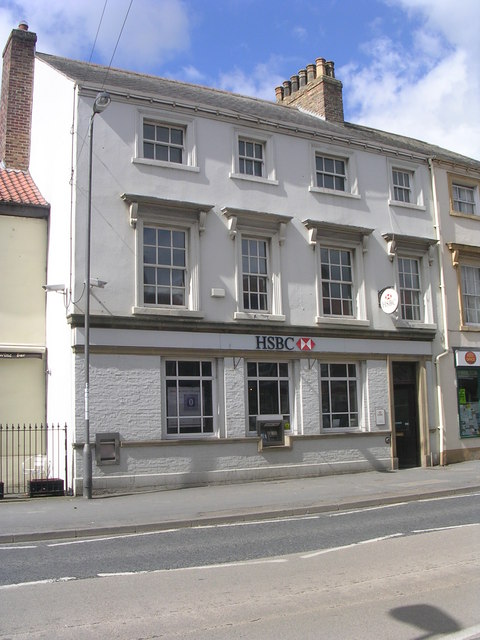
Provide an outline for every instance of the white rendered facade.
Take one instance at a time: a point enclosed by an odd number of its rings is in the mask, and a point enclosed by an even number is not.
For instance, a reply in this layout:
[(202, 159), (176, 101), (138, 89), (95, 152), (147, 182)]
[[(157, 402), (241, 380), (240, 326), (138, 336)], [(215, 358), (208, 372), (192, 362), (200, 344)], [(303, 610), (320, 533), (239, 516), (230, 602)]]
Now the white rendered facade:
[[(404, 139), (377, 135), (300, 114), (298, 124), (290, 119), (295, 108), (225, 95), (221, 92), (165, 81), (161, 92), (123, 86), (122, 73), (104, 83), (113, 98), (109, 108), (94, 119), (91, 275), (109, 284), (91, 290), (90, 423), (92, 443), (101, 432), (119, 434), (115, 459), (93, 464), (93, 486), (95, 491), (288, 477), (436, 463), (443, 447), (437, 421), (434, 357), (443, 350), (437, 331), (441, 309), (439, 291), (440, 273), (428, 149)], [(36, 62), (31, 172), (51, 205), (48, 279), (66, 284), (65, 308), (55, 301), (47, 308), (48, 388), (48, 419), (66, 421), (70, 428), (75, 492), (81, 491), (84, 432), (84, 272), (88, 171), (88, 131), (93, 101), (100, 88), (92, 74), (83, 82), (68, 61), (39, 55)], [(280, 446), (264, 447), (255, 429), (255, 417), (263, 414), (283, 416), (286, 439)], [(397, 312), (387, 313), (379, 306), (379, 292), (394, 288), (401, 299)], [(413, 445), (405, 449), (407, 416), (399, 415), (407, 405), (415, 424)], [(48, 117), (53, 86), (57, 97), (55, 117)], [(211, 106), (218, 94), (218, 109)]]

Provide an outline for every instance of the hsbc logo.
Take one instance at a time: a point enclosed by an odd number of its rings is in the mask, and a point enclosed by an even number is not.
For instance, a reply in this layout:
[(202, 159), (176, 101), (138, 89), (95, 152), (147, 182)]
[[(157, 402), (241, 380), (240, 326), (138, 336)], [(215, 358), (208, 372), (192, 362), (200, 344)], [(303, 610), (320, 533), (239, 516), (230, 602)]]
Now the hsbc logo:
[(315, 342), (310, 338), (299, 338), (295, 343), (295, 338), (290, 336), (289, 337), (277, 336), (256, 336), (256, 350), (275, 350), (273, 351), (295, 350), (296, 346), (298, 350), (305, 351), (310, 351), (315, 347)]

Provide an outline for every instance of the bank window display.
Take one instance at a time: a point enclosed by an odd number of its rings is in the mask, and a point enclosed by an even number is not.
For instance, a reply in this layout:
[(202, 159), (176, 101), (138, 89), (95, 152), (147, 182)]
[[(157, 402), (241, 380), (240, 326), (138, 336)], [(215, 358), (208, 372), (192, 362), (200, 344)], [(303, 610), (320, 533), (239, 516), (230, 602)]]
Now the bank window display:
[(168, 436), (203, 435), (214, 435), (213, 396), (213, 365), (211, 361), (168, 360), (165, 363), (166, 407), (166, 431)]
[(320, 368), (322, 412), (322, 428), (325, 430), (355, 428), (359, 428), (358, 393), (357, 366), (353, 363), (321, 363)]
[(256, 421), (258, 416), (267, 415), (282, 415), (285, 422), (285, 430), (290, 428), (289, 370), (288, 362), (247, 362), (248, 405), (248, 419), (249, 431), (256, 433), (257, 429)]
[(457, 386), (459, 415), (460, 437), (476, 437), (480, 436), (480, 367), (474, 367), (470, 368), (457, 368)]

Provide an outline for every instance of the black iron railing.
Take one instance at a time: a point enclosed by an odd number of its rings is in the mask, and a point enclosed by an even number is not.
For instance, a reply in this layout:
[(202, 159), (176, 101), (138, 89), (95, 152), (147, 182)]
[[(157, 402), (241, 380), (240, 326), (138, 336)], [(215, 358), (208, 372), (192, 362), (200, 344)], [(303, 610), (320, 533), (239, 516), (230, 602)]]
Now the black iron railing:
[(68, 487), (67, 441), (67, 426), (40, 424), (0, 424), (0, 481), (3, 485), (4, 494), (25, 494), (29, 493), (30, 482), (34, 480), (63, 479), (65, 488)]

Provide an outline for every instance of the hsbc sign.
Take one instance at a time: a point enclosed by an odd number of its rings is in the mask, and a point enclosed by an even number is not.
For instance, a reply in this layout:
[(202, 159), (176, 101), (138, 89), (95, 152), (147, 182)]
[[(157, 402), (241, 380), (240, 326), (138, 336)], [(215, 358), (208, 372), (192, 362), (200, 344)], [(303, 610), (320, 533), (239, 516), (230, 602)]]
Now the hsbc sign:
[(290, 337), (276, 336), (260, 336), (256, 335), (256, 350), (284, 351), (286, 350), (290, 351), (294, 350), (309, 351), (313, 350), (315, 343), (311, 338), (306, 337), (296, 338), (289, 336)]

